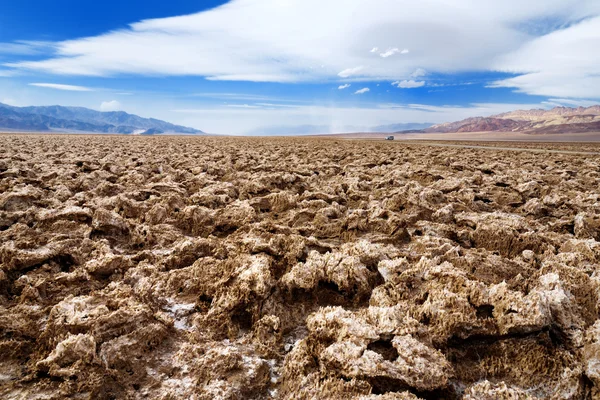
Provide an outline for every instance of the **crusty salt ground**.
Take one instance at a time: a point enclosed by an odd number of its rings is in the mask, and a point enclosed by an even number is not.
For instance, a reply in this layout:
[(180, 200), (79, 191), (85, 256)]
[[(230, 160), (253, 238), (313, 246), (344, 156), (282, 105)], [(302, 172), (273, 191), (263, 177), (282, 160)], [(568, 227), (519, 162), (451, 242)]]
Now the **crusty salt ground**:
[[(600, 158), (592, 155), (433, 147), (395, 143), (304, 139), (54, 136), (1, 135), (0, 146), (0, 397), (8, 399), (419, 399), (600, 399)], [(568, 145), (569, 150), (597, 151), (598, 145)], [(515, 144), (559, 149), (564, 145)]]

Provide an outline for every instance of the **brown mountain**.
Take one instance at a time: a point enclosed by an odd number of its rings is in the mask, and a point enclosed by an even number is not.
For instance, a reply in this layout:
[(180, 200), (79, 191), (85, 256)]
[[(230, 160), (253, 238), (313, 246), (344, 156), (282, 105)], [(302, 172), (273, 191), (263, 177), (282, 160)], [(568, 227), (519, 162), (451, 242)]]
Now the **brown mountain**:
[(529, 110), (521, 110), (500, 114), (496, 117), (503, 118), (526, 121), (534, 121), (554, 119), (563, 117), (568, 118), (575, 118), (579, 116), (586, 118), (590, 116), (600, 116), (600, 105), (596, 105), (587, 108), (583, 107), (574, 108), (566, 107), (558, 107), (548, 110), (539, 109)]
[(554, 134), (567, 133), (575, 133), (600, 131), (600, 106), (596, 105), (587, 108), (581, 107), (576, 108), (558, 107), (548, 110), (537, 109), (533, 110), (519, 110), (488, 117), (479, 117), (469, 118), (461, 121), (439, 124), (423, 130), (423, 132), (430, 133), (486, 132), (522, 132), (535, 134), (550, 133)]
[(495, 117), (473, 117), (461, 121), (436, 125), (433, 126), (424, 130), (424, 132), (431, 133), (474, 132), (501, 131), (514, 131), (520, 128), (523, 124), (517, 121), (509, 119), (503, 119)]

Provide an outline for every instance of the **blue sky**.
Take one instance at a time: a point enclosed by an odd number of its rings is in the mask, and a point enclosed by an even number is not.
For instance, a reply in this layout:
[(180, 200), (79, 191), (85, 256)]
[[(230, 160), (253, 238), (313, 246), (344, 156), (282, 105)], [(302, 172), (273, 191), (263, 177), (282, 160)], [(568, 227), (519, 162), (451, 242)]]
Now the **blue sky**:
[(119, 110), (162, 119), (216, 133), (246, 134), (295, 126), (316, 125), (330, 132), (365, 129), (380, 125), (402, 123), (437, 123), (478, 115), (488, 115), (520, 108), (548, 108), (558, 105), (590, 105), (600, 101), (600, 2), (596, 0), (453, 0), (321, 0), (146, 1), (118, 1), (24, 0), (4, 3), (0, 19), (0, 102), (19, 106), (59, 104), (83, 106), (104, 111)]

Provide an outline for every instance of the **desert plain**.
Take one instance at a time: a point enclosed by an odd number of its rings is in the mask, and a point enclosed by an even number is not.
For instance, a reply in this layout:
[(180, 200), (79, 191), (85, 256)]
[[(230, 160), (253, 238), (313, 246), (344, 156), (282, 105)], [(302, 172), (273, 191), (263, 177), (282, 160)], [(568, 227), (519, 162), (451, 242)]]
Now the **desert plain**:
[(600, 143), (489, 143), (468, 148), (420, 143), (300, 138), (155, 137), (18, 135), (0, 135), (0, 398), (9, 399), (598, 399), (600, 390)]

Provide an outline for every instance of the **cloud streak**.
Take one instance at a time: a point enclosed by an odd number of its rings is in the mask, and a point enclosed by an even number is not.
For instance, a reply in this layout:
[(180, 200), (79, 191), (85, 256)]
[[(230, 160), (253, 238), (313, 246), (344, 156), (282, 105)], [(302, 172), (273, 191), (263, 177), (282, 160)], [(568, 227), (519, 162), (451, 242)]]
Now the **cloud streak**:
[(358, 95), (366, 93), (370, 91), (370, 89), (366, 87), (361, 89), (360, 89), (354, 92), (355, 95)]
[(397, 87), (400, 88), (406, 89), (423, 87), (425, 85), (425, 81), (403, 80), (405, 81), (397, 81), (392, 83), (392, 85)]
[(95, 89), (83, 86), (69, 85), (64, 84), (42, 83), (29, 83), (29, 86), (32, 86), (52, 89), (64, 91), (87, 92), (94, 91)]
[(386, 51), (379, 54), (381, 56), (379, 57), (385, 58), (389, 57), (401, 51), (397, 48), (393, 48), (386, 50)]
[(20, 40), (13, 42), (0, 42), (0, 54), (19, 55), (37, 55), (42, 54), (49, 53), (53, 51), (56, 45), (55, 43), (46, 41), (33, 41)]
[(364, 68), (363, 66), (357, 66), (359, 67), (348, 68), (338, 73), (338, 76), (342, 78), (347, 78), (360, 73)]

